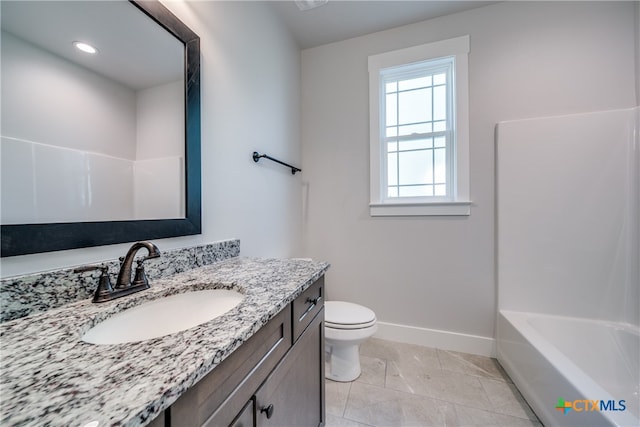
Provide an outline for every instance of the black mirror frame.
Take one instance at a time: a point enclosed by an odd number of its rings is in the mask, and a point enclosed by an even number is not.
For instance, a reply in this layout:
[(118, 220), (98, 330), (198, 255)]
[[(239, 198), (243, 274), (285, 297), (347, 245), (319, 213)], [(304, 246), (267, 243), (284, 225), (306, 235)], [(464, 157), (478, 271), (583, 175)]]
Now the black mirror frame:
[(201, 159), (200, 128), (201, 124), (200, 97), (200, 38), (158, 1), (130, 0), (131, 3), (185, 44), (185, 186), (185, 219), (175, 219), (111, 221), (0, 225), (1, 249), (0, 256), (6, 257), (97, 246), (145, 240), (200, 234), (201, 230)]

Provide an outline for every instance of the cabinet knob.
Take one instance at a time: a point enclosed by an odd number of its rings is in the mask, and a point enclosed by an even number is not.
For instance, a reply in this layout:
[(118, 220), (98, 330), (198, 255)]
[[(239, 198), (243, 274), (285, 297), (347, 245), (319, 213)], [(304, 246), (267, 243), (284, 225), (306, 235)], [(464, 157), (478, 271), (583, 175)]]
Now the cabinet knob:
[(260, 412), (262, 413), (266, 413), (267, 420), (268, 418), (269, 420), (272, 416), (274, 411), (274, 405), (272, 404), (267, 405), (269, 406), (263, 407), (261, 408)]

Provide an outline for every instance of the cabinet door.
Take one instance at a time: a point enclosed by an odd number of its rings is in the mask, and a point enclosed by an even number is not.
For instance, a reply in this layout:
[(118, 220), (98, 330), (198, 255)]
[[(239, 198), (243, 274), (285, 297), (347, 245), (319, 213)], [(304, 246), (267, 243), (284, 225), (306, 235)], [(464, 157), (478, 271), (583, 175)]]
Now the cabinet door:
[(252, 397), (245, 406), (241, 412), (236, 418), (230, 425), (230, 427), (255, 427), (255, 401)]
[(324, 408), (324, 328), (323, 324), (324, 310), (322, 307), (318, 314), (305, 330), (296, 343), (256, 393), (256, 426), (299, 427), (316, 427), (324, 424), (325, 417)]

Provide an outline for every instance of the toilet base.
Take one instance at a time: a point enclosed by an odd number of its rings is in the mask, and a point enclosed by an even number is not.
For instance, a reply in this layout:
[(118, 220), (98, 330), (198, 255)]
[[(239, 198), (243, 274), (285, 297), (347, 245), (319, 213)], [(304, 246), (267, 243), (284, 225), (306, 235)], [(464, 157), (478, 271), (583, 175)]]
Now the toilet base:
[(361, 369), (359, 355), (359, 344), (345, 345), (347, 346), (335, 345), (328, 346), (327, 358), (325, 368), (325, 377), (331, 380), (341, 382), (349, 382), (353, 381), (359, 377), (361, 373)]

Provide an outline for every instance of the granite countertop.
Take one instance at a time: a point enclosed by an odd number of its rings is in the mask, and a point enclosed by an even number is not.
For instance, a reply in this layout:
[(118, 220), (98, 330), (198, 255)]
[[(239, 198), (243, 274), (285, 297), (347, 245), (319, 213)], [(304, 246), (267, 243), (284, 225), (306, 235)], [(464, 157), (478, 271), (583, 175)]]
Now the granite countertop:
[[(145, 425), (173, 403), (184, 392), (208, 373), (304, 290), (325, 273), (328, 263), (300, 260), (232, 258), (221, 262), (187, 271), (168, 278), (152, 281), (151, 289), (107, 303), (94, 304), (87, 300), (69, 304), (63, 307), (0, 324), (0, 425), (81, 426), (96, 420), (100, 426), (115, 425), (132, 426)], [(226, 314), (196, 327), (170, 335), (140, 342), (115, 345), (93, 345), (81, 341), (81, 336), (94, 325), (114, 314), (142, 302), (180, 292), (212, 288), (234, 289), (246, 295), (242, 302)]]

